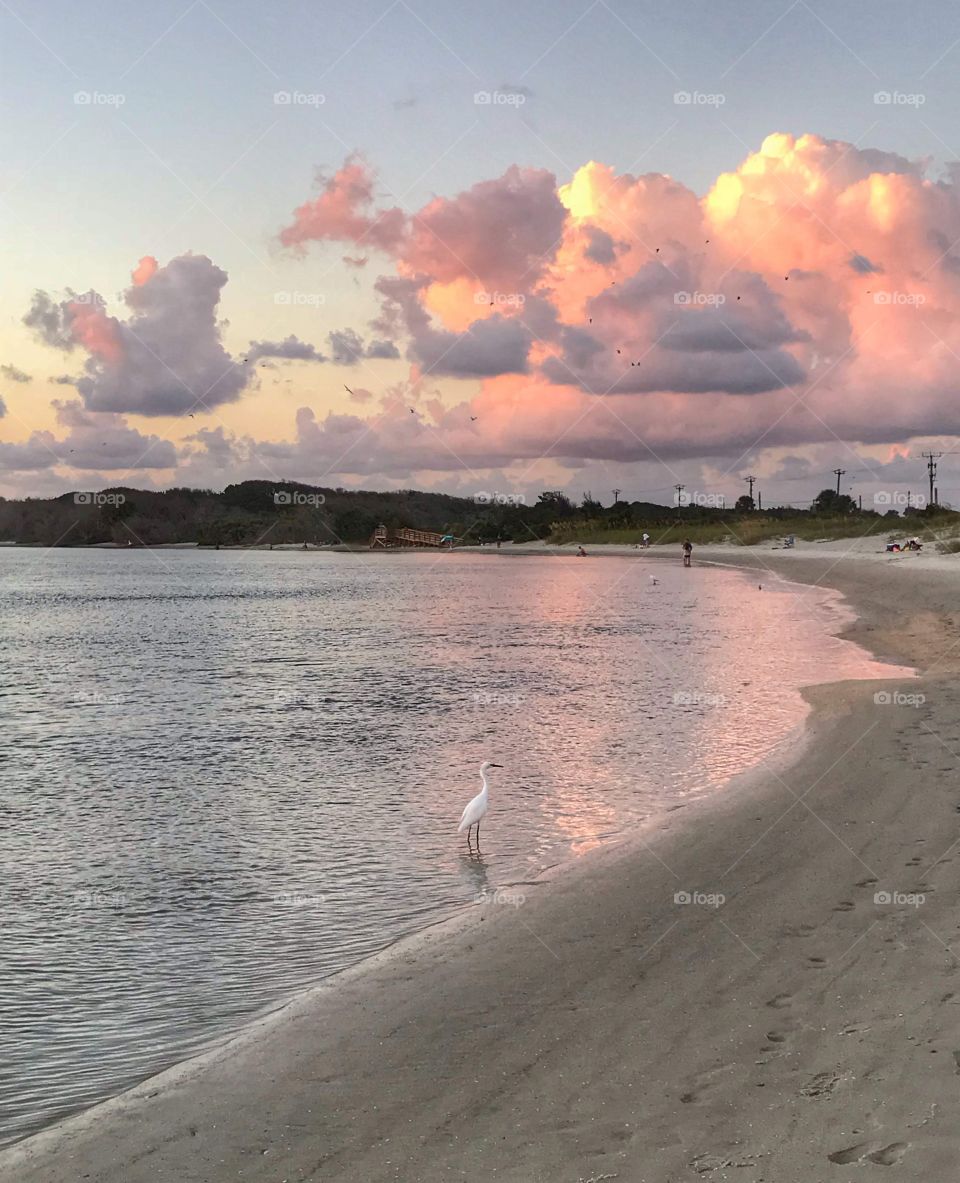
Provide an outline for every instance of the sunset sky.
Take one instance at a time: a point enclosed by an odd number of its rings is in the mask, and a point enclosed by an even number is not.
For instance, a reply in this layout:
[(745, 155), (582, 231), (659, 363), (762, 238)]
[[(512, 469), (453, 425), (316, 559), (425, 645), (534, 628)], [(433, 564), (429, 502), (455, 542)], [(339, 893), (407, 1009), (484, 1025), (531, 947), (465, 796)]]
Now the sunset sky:
[(695, 1), (674, 7), (566, 0), (529, 4), (367, 0), (311, 4), (161, 0), (147, 4), (0, 3), (5, 268), (0, 329), (0, 494), (17, 497), (118, 485), (219, 487), (246, 478), (532, 495), (545, 488), (669, 502), (674, 484), (735, 499), (755, 473), (766, 504), (809, 501), (843, 467), (842, 487), (873, 507), (876, 494), (927, 491), (922, 449), (942, 449), (940, 498), (960, 504), (960, 13), (950, 3)]

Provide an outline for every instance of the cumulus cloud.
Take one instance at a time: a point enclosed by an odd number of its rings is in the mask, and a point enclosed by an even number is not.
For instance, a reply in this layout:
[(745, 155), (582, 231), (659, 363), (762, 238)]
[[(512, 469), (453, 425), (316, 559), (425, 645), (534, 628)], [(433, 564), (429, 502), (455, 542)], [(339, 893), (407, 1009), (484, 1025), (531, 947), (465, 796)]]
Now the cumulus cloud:
[[(382, 245), (393, 267), (375, 283), (382, 304), (373, 331), (405, 348), (416, 381), (428, 375), (476, 379), (480, 390), (455, 407), (401, 430), (402, 418), (299, 422), (296, 446), (327, 452), (358, 429), (366, 431), (362, 464), (353, 450), (345, 464), (454, 469), (496, 458), (634, 461), (645, 456), (733, 456), (762, 440), (770, 448), (843, 440), (877, 443), (960, 429), (960, 410), (953, 395), (960, 342), (960, 192), (956, 175), (932, 182), (922, 161), (819, 137), (777, 133), (699, 197), (678, 180), (654, 173), (633, 177), (592, 161), (560, 185), (551, 174), (516, 166), (457, 195), (435, 198), (416, 213), (393, 221), (394, 232)], [(331, 205), (311, 231), (307, 218), (298, 220), (300, 246), (314, 238), (356, 242), (378, 218), (370, 173), (354, 159), (340, 183), (328, 185)]]
[(170, 441), (154, 435), (145, 435), (129, 425), (121, 414), (100, 412), (95, 414), (87, 411), (79, 400), (53, 401), (58, 423), (67, 433), (56, 443), (54, 449), (64, 462), (77, 469), (113, 471), (174, 468), (177, 462), (177, 450)]
[(24, 321), (44, 342), (67, 351), (82, 347), (87, 354), (83, 373), (75, 383), (87, 409), (111, 412), (131, 412), (150, 416), (185, 414), (200, 406), (207, 408), (236, 400), (250, 379), (250, 367), (233, 360), (223, 348), (217, 316), (220, 294), (228, 275), (204, 255), (185, 254), (161, 266), (149, 255), (140, 261), (123, 299), (130, 314), (125, 321), (108, 314), (104, 300), (95, 292), (56, 301), (45, 292), (36, 292)]
[(58, 464), (59, 458), (56, 449), (57, 441), (51, 432), (33, 432), (27, 441), (20, 443), (9, 443), (0, 441), (0, 472), (9, 473), (28, 472), (33, 473), (51, 469)]
[[(371, 281), (379, 308), (366, 331), (335, 329), (322, 349), (294, 338), (250, 347), (345, 365), (400, 350), (412, 366), (403, 389), (375, 397), (353, 388), (351, 414), (302, 406), (286, 441), (195, 437), (191, 465), (235, 462), (345, 478), (450, 476), (539, 460), (557, 474), (584, 465), (693, 461), (735, 466), (742, 455), (763, 464), (758, 448), (802, 456), (811, 449), (878, 448), (916, 438), (960, 436), (960, 404), (955, 397), (960, 328), (960, 186), (956, 170), (932, 181), (924, 165), (891, 153), (822, 138), (777, 133), (699, 196), (672, 176), (622, 174), (594, 160), (566, 179), (518, 166), (450, 197), (436, 197), (410, 215), (379, 199), (372, 171), (356, 157), (325, 179), (281, 237), (288, 246), (305, 249), (312, 241), (346, 243), (354, 260), (379, 259), (381, 275)], [(136, 354), (128, 333), (143, 320), (152, 330), (151, 344), (170, 368), (220, 348), (214, 313), (222, 274), (207, 259), (175, 277), (167, 267), (141, 263), (125, 320), (116, 320), (93, 298), (35, 296), (27, 321), (42, 338), (66, 350), (84, 348), (89, 359), (79, 387), (86, 409), (134, 410), (171, 404), (156, 365)], [(250, 378), (249, 361), (225, 372), (238, 388)]]
[(101, 472), (125, 472), (175, 468), (178, 460), (176, 448), (170, 441), (155, 435), (145, 435), (130, 426), (121, 415), (110, 413), (89, 413), (78, 400), (60, 402), (54, 399), (53, 404), (60, 432), (34, 431), (24, 442), (0, 443), (0, 473), (39, 473), (61, 468), (73, 470)]

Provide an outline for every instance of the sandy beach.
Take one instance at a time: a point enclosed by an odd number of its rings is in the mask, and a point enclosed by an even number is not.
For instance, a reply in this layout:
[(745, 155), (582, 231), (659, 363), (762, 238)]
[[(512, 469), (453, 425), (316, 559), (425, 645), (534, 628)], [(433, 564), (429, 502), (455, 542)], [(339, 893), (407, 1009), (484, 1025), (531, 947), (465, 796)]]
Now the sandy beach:
[[(960, 879), (960, 632), (960, 557), (882, 555), (878, 539), (858, 543), (800, 544), (795, 551), (698, 547), (695, 563), (719, 562), (841, 590), (860, 616), (847, 634), (881, 657), (919, 667), (921, 679), (819, 686), (808, 693), (813, 710), (799, 754), (747, 774), (713, 797), (670, 814), (650, 832), (590, 857), (546, 881), (521, 886), (524, 902), (491, 900), (326, 982), (217, 1050), (0, 1153), (0, 1180), (11, 1183), (176, 1183), (475, 1180), (672, 1183), (699, 1178), (747, 1183), (809, 1183), (895, 1177), (932, 1183), (954, 1177), (960, 1146), (960, 922), (953, 901)], [(680, 561), (674, 553), (642, 555), (642, 562)]]

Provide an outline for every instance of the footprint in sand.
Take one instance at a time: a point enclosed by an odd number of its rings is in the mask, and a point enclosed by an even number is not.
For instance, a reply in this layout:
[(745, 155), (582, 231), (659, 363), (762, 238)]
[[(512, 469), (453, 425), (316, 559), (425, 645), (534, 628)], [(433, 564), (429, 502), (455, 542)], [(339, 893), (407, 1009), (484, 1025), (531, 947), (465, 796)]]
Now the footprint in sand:
[(901, 1161), (910, 1143), (896, 1142), (866, 1156), (868, 1161), (882, 1165), (893, 1165)]
[(792, 994), (784, 992), (776, 995), (771, 999), (767, 1001), (766, 1006), (775, 1009), (781, 1009), (789, 1006), (792, 1000)]
[(821, 957), (809, 957), (807, 960), (808, 964), (811, 968), (820, 969), (825, 967), (826, 963), (825, 959)]
[(855, 883), (857, 887), (862, 888), (874, 885), (878, 882), (878, 879), (874, 877), (869, 877)]
[(867, 1143), (861, 1143), (845, 1149), (829, 1154), (827, 1159), (831, 1162), (839, 1165), (843, 1165), (859, 1161), (863, 1155), (862, 1154), (866, 1147)]
[[(760, 1049), (760, 1054), (776, 1053), (777, 1057), (786, 1054), (786, 1049), (784, 1046), (794, 1031), (786, 1029), (774, 1029), (767, 1032), (765, 1036), (766, 1042)], [(757, 1061), (757, 1063), (766, 1063), (769, 1061)]]
[(875, 1151), (866, 1153), (867, 1143), (863, 1143), (829, 1154), (828, 1161), (840, 1165), (845, 1165), (850, 1163), (867, 1161), (880, 1165), (894, 1165), (900, 1162), (909, 1146), (907, 1142), (896, 1142)]
[(856, 905), (853, 901), (843, 900), (836, 905), (833, 910), (835, 912), (848, 912), (854, 909)]
[(811, 924), (803, 923), (798, 925), (785, 925), (782, 931), (782, 936), (797, 938), (809, 938), (816, 930), (816, 926)]
[(844, 1077), (837, 1073), (830, 1071), (815, 1074), (800, 1090), (802, 1096), (810, 1098), (819, 1098), (831, 1095)]

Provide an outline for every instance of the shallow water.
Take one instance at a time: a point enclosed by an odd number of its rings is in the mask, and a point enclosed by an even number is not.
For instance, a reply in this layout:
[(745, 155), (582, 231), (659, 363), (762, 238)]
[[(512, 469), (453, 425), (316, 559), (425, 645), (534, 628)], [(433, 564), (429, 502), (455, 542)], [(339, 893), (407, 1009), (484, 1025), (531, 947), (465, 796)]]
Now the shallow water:
[[(0, 808), (0, 1142), (13, 1140), (138, 1081), (239, 1026), (245, 1018), (463, 904), (635, 828), (649, 816), (717, 789), (729, 776), (762, 759), (807, 713), (797, 688), (806, 683), (887, 673), (862, 651), (830, 635), (846, 617), (833, 594), (716, 569), (625, 558), (523, 557), (468, 554), (349, 555), (283, 552), (1, 550), (0, 555), (0, 707), (5, 739)], [(470, 858), (455, 826), (484, 759), (497, 759), (481, 859)]]

